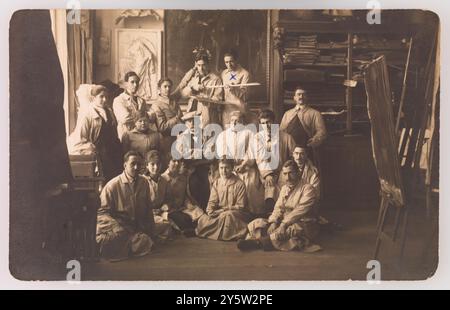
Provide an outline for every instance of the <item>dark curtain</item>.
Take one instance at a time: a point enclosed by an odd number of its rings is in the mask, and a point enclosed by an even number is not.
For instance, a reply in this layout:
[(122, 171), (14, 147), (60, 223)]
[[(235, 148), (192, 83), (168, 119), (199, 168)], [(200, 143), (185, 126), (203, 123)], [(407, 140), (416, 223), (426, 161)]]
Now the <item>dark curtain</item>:
[(63, 105), (64, 97), (64, 83), (56, 48), (51, 29), (50, 15), (48, 10), (24, 10), (15, 12), (10, 21), (10, 128), (10, 268), (12, 275), (20, 279), (33, 279), (40, 268), (45, 274), (49, 268), (36, 263), (36, 258), (40, 252), (44, 232), (41, 220), (46, 209), (45, 193), (59, 184), (68, 182), (72, 179), (67, 148)]
[(67, 183), (71, 178), (71, 174), (66, 143), (66, 136), (63, 105), (64, 97), (64, 87), (63, 78), (55, 43), (52, 35), (49, 11), (45, 10), (25, 10), (14, 13), (10, 23), (10, 87), (11, 173), (12, 186), (17, 182), (28, 182), (32, 180), (17, 180), (14, 176), (22, 169), (25, 162), (33, 164), (33, 178), (37, 181), (34, 185), (40, 189), (44, 190), (61, 183)]

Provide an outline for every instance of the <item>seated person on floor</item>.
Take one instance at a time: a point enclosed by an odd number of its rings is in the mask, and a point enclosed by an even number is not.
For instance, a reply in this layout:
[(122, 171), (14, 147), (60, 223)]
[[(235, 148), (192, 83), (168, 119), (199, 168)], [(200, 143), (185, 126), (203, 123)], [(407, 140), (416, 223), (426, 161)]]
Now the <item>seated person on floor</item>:
[(251, 130), (247, 129), (243, 124), (243, 114), (239, 111), (234, 111), (230, 113), (230, 123), (229, 127), (218, 135), (216, 142), (216, 154), (218, 158), (223, 158), (225, 155), (227, 159), (233, 159), (235, 163), (234, 170), (235, 174), (245, 183), (248, 205), (248, 209), (251, 214), (256, 217), (264, 216), (268, 212), (265, 208), (264, 195), (264, 187), (261, 181), (252, 150), (252, 145), (254, 136)]
[(199, 218), (196, 231), (197, 236), (210, 239), (226, 241), (237, 240), (246, 236), (247, 232), (247, 225), (249, 218), (246, 208), (246, 192), (245, 185), (241, 179), (233, 174), (234, 160), (224, 158), (219, 161), (219, 171), (220, 177), (212, 182), (211, 193), (207, 208), (207, 214)]
[[(137, 111), (133, 113), (135, 127), (129, 131), (124, 133), (122, 139), (122, 144), (124, 153), (125, 153), (131, 150), (139, 152), (144, 158), (150, 150), (160, 150), (160, 133), (157, 132), (154, 122), (154, 114), (152, 114), (152, 119), (150, 118), (148, 113), (144, 111)], [(150, 125), (154, 126), (153, 130)]]
[(283, 166), (282, 173), (286, 180), (286, 185), (283, 186), (273, 212), (268, 219), (256, 219), (248, 225), (249, 234), (245, 240), (239, 240), (238, 244), (238, 248), (243, 251), (253, 249), (262, 248), (265, 250), (270, 250), (275, 249), (283, 251), (298, 250), (312, 251), (321, 249), (320, 247), (312, 244), (312, 240), (317, 236), (319, 229), (314, 207), (316, 200), (316, 195), (313, 186), (307, 183), (303, 183), (300, 179), (297, 166), (294, 161), (288, 160)]
[(167, 240), (172, 234), (172, 229), (168, 217), (168, 207), (164, 203), (168, 186), (166, 179), (160, 176), (161, 162), (161, 157), (158, 151), (152, 150), (147, 153), (146, 160), (147, 165), (145, 174), (143, 176), (148, 180), (150, 192), (150, 200), (152, 205), (155, 224), (154, 235), (162, 241)]
[(139, 153), (131, 151), (124, 155), (124, 169), (123, 173), (109, 181), (103, 189), (100, 196), (101, 204), (97, 216), (97, 225), (96, 240), (99, 246), (100, 255), (105, 258), (115, 260), (119, 260), (127, 258), (131, 256), (142, 256), (147, 254), (151, 251), (153, 244), (152, 236), (153, 238), (154, 221), (151, 206), (151, 199), (148, 182), (143, 176), (139, 175), (142, 159)]
[[(302, 182), (311, 184), (314, 188), (316, 193), (316, 208), (319, 215), (318, 219), (319, 221), (321, 231), (332, 231), (337, 229), (341, 229), (340, 225), (336, 223), (332, 222), (320, 215), (319, 209), (320, 205), (321, 195), (321, 185), (320, 178), (318, 170), (313, 163), (308, 157), (308, 150), (304, 145), (296, 145), (292, 153), (292, 157), (295, 162), (299, 168), (299, 175)], [(278, 181), (278, 187), (280, 188), (287, 182), (281, 175)]]
[(294, 149), (295, 143), (294, 139), (290, 135), (278, 130), (278, 125), (276, 128), (272, 128), (275, 118), (273, 111), (267, 109), (262, 111), (259, 116), (260, 128), (262, 128), (254, 137), (253, 153), (254, 153), (261, 180), (264, 185), (265, 190), (264, 197), (265, 195), (266, 210), (272, 213), (274, 205), (279, 193), (279, 188), (277, 188), (277, 182), (280, 170), (283, 164), (288, 158)]
[[(321, 199), (320, 198), (320, 181), (319, 174), (317, 169), (312, 162), (308, 157), (306, 147), (298, 145), (296, 145), (292, 153), (292, 157), (298, 168), (299, 175), (301, 180), (305, 183), (307, 183), (313, 186), (316, 192), (317, 200)], [(285, 179), (282, 175), (279, 179), (278, 184), (280, 188), (287, 183)]]
[(191, 237), (195, 235), (195, 231), (196, 223), (199, 217), (205, 213), (198, 207), (189, 196), (187, 192), (187, 177), (186, 173), (181, 174), (180, 171), (183, 160), (178, 160), (171, 158), (169, 162), (169, 167), (162, 175), (167, 184), (167, 190), (163, 202), (162, 208), (168, 212), (168, 218), (175, 224), (175, 228), (182, 232), (187, 237)]

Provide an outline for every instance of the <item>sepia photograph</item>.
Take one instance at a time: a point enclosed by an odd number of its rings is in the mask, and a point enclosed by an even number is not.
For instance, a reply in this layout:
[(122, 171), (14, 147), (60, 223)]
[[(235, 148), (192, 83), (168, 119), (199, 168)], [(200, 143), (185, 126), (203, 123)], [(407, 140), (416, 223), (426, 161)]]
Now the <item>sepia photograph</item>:
[(439, 16), (431, 11), (415, 9), (307, 9), (197, 10), (133, 8), (129, 9), (38, 9), (14, 11), (9, 22), (10, 161), (9, 273), (20, 281), (381, 281), (401, 280), (412, 281), (432, 279), (439, 265), (439, 196), (441, 28)]

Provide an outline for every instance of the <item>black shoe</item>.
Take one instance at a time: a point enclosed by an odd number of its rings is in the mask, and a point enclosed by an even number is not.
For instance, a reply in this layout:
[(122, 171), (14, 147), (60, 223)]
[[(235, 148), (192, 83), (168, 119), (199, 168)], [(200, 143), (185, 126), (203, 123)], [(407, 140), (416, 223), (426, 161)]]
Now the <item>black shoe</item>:
[(272, 243), (270, 239), (270, 237), (264, 237), (260, 239), (260, 243), (263, 250), (266, 251), (271, 251), (275, 250)]
[(195, 230), (193, 229), (186, 229), (188, 230), (184, 230), (182, 233), (184, 237), (188, 238), (195, 237), (196, 235)]
[(242, 240), (238, 240), (237, 245), (238, 249), (242, 251), (246, 251), (255, 250), (260, 248), (260, 244), (258, 240), (248, 240), (240, 239)]

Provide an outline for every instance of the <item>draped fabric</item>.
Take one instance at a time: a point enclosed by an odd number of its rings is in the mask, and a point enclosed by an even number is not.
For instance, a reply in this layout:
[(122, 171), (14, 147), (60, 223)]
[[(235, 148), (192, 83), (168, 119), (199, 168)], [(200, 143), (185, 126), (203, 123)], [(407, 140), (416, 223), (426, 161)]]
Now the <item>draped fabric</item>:
[[(12, 275), (18, 279), (34, 281), (33, 274), (39, 274), (40, 267), (35, 264), (37, 258), (42, 252), (41, 246), (46, 234), (42, 219), (50, 202), (43, 197), (48, 191), (63, 183), (69, 183), (72, 178), (66, 142), (66, 134), (63, 105), (64, 101), (64, 81), (51, 28), (50, 14), (48, 10), (19, 10), (12, 15), (9, 26), (9, 80), (10, 102), (10, 228), (9, 240), (10, 268)], [(58, 213), (51, 216), (59, 216), (66, 207), (58, 197)]]
[[(48, 10), (24, 10), (14, 13), (10, 23), (10, 99), (11, 141), (11, 175), (12, 187), (21, 182), (29, 182), (34, 185), (36, 190), (44, 191), (58, 184), (69, 182), (72, 178), (70, 168), (67, 148), (63, 106), (64, 96), (64, 86), (63, 77), (57, 52), (51, 29), (50, 14)], [(19, 171), (26, 168), (25, 162), (33, 167), (28, 171)], [(27, 179), (18, 179), (19, 175), (23, 176)]]
[(68, 65), (69, 75), (68, 83), (69, 115), (69, 134), (75, 128), (77, 117), (77, 110), (79, 107), (75, 93), (81, 84), (91, 84), (93, 79), (93, 19), (92, 17), (94, 13), (92, 10), (81, 10), (81, 23), (67, 24)]

